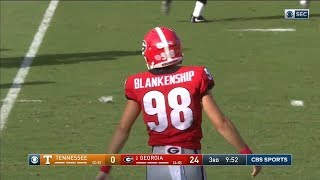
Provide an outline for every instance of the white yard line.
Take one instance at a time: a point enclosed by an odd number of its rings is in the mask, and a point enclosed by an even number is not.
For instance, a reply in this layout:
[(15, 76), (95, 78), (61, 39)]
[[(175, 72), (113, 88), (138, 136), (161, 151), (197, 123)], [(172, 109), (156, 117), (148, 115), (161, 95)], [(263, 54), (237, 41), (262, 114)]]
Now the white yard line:
[[(38, 99), (18, 99), (14, 101), (17, 102), (22, 102), (31, 103), (42, 102), (42, 100)], [(8, 100), (0, 100), (0, 102), (5, 102)]]
[(36, 33), (27, 53), (23, 60), (20, 68), (13, 81), (13, 85), (12, 86), (9, 90), (4, 100), (4, 102), (0, 110), (1, 115), (1, 119), (0, 130), (2, 130), (4, 126), (16, 100), (27, 75), (30, 69), (30, 65), (31, 65), (33, 60), (36, 55), (39, 48), (42, 42), (44, 36), (49, 26), (51, 20), (58, 5), (59, 1), (57, 0), (51, 0), (49, 5), (46, 11), (39, 27), (37, 33)]
[(246, 31), (261, 32), (294, 32), (297, 30), (293, 28), (273, 28), (265, 29), (261, 29), (255, 28), (257, 29), (252, 29), (248, 28), (250, 29), (229, 29), (229, 31)]

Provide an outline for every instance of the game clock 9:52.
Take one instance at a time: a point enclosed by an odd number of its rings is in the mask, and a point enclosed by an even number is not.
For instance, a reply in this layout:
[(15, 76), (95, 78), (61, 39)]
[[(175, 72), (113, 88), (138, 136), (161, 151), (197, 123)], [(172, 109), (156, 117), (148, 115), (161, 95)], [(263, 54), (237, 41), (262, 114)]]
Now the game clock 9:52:
[(239, 159), (238, 157), (233, 157), (235, 156), (228, 157), (228, 155), (225, 159), (227, 163), (238, 163)]

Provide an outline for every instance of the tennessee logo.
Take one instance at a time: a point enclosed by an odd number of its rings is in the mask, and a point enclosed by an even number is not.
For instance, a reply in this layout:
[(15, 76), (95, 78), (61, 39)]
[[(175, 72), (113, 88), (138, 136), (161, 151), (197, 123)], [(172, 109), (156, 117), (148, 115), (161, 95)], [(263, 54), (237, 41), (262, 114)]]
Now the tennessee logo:
[(167, 152), (170, 154), (176, 154), (180, 152), (180, 149), (176, 147), (171, 147), (167, 149)]

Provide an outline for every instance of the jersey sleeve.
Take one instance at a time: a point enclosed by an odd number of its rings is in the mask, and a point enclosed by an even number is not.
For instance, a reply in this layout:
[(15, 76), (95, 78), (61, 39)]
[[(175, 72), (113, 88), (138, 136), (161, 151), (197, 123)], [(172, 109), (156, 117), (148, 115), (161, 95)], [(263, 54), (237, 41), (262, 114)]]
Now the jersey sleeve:
[(205, 66), (204, 68), (202, 68), (201, 78), (200, 85), (200, 93), (202, 97), (207, 91), (212, 89), (214, 86), (214, 81), (213, 77), (209, 71)]
[(125, 94), (125, 96), (127, 99), (137, 101), (137, 100), (136, 96), (134, 92), (134, 88), (133, 79), (130, 77), (128, 77), (125, 82), (124, 88)]

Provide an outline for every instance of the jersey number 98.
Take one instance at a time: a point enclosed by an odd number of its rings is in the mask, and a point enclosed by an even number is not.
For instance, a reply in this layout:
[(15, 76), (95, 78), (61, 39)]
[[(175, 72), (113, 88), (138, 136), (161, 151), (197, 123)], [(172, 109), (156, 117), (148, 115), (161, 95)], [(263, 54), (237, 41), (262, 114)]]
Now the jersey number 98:
[[(192, 124), (193, 120), (193, 112), (189, 107), (191, 103), (191, 99), (189, 91), (185, 88), (181, 87), (178, 87), (173, 89), (168, 93), (167, 100), (169, 107), (172, 109), (169, 115), (167, 115), (166, 104), (166, 99), (163, 93), (159, 91), (150, 91), (144, 95), (143, 99), (143, 103), (144, 107), (146, 113), (151, 116), (156, 114), (158, 119), (158, 125), (154, 122), (148, 122), (147, 124), (151, 130), (158, 132), (163, 132), (167, 128), (169, 123), (168, 117), (170, 117), (171, 124), (177, 129), (181, 130), (185, 130), (189, 128)], [(182, 121), (179, 114), (183, 114), (183, 121)], [(179, 102), (178, 97), (182, 100)], [(154, 103), (156, 105), (153, 105), (153, 101)]]

